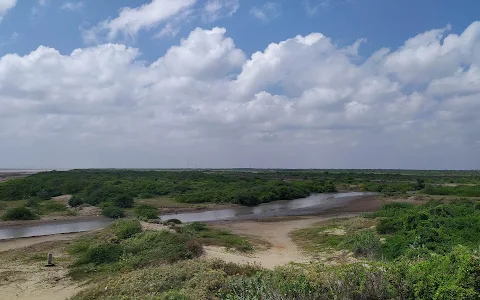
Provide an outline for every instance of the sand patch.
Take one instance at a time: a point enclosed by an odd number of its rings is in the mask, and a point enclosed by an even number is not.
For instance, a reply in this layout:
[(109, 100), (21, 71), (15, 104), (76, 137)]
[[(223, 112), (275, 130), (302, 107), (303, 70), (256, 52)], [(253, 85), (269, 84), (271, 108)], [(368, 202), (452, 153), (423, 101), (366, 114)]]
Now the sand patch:
[[(247, 236), (262, 240), (272, 246), (252, 253), (244, 253), (229, 250), (223, 247), (209, 246), (205, 247), (205, 258), (217, 259), (240, 264), (247, 264), (258, 265), (265, 268), (272, 268), (293, 262), (298, 263), (308, 263), (314, 261), (321, 261), (328, 262), (334, 260), (351, 261), (351, 254), (341, 251), (322, 256), (318, 254), (314, 257), (301, 250), (293, 241), (290, 236), (290, 233), (296, 230), (309, 227), (321, 221), (325, 221), (336, 217), (304, 217), (293, 220), (274, 222), (265, 222), (249, 221), (216, 223), (213, 227), (229, 230), (236, 234)], [(344, 228), (341, 232), (339, 227), (336, 231), (331, 232), (338, 234), (344, 234)]]
[(330, 235), (342, 236), (346, 235), (346, 231), (345, 228), (341, 227), (339, 227), (335, 228), (327, 229), (320, 233)]

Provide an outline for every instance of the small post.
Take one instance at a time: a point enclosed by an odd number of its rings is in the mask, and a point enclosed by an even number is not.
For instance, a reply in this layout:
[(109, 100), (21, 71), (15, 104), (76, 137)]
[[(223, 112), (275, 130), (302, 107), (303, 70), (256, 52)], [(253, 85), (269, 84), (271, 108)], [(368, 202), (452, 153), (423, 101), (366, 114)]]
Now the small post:
[(49, 253), (48, 256), (47, 263), (46, 267), (51, 267), (55, 266), (52, 261), (53, 260), (53, 256), (52, 253)]

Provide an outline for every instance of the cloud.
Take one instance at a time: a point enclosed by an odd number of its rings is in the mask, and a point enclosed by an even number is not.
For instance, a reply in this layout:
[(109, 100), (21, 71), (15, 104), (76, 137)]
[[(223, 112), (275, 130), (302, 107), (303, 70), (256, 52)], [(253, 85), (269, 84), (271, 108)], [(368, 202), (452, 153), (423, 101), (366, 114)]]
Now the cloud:
[(0, 23), (2, 20), (6, 13), (14, 7), (16, 6), (16, 0), (0, 0)]
[(106, 33), (107, 40), (113, 40), (121, 34), (130, 38), (135, 37), (140, 30), (145, 29), (150, 29), (157, 26), (168, 19), (195, 4), (196, 0), (151, 0), (153, 1), (136, 8), (125, 7), (120, 10), (118, 17), (102, 21), (96, 26), (84, 32), (84, 39), (88, 42), (93, 42), (97, 40), (99, 35)]
[(188, 162), (203, 167), (249, 167), (452, 168), (480, 168), (478, 148), (480, 121), (479, 59), (480, 23), (475, 21), (459, 35), (444, 29), (431, 30), (410, 39), (397, 49), (382, 49), (361, 61), (357, 57), (362, 39), (347, 47), (339, 47), (328, 37), (320, 33), (296, 36), (270, 45), (248, 57), (237, 47), (224, 28), (196, 29), (152, 63), (146, 63), (139, 58), (140, 50), (120, 44), (106, 44), (78, 49), (69, 54), (62, 54), (55, 49), (42, 46), (27, 55), (8, 54), (0, 58), (0, 145), (0, 164), (9, 167), (185, 167)]
[(308, 15), (313, 16), (320, 12), (318, 11), (335, 8), (337, 6), (344, 5), (348, 4), (352, 2), (352, 0), (303, 0), (303, 4)]
[(256, 6), (254, 7), (250, 10), (250, 14), (254, 17), (264, 22), (268, 22), (275, 18), (279, 17), (281, 13), (280, 5), (276, 3), (270, 2), (268, 2), (260, 6)]
[(239, 6), (239, 0), (208, 0), (203, 7), (201, 14), (201, 17), (204, 22), (213, 22), (223, 17), (227, 16), (231, 16), (238, 10)]
[(37, 0), (35, 5), (31, 8), (30, 12), (32, 16), (37, 16), (45, 12), (46, 10), (48, 5), (50, 4), (50, 0)]
[(82, 1), (66, 1), (61, 7), (62, 10), (69, 11), (77, 11), (82, 9), (83, 7), (84, 9), (85, 3)]

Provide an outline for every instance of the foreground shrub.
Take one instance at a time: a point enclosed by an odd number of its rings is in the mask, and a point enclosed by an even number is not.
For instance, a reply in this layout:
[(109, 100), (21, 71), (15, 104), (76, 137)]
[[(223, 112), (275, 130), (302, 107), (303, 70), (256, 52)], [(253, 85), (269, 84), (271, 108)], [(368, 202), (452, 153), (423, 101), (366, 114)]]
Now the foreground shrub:
[(480, 259), (472, 254), (466, 247), (460, 246), (456, 246), (452, 252), (444, 256), (431, 253), (429, 257), (418, 262), (413, 262), (408, 259), (403, 259), (398, 263), (393, 265), (390, 269), (392, 276), (392, 281), (397, 291), (402, 294), (404, 299), (480, 299)]
[(142, 232), (142, 227), (139, 221), (137, 220), (122, 220), (114, 223), (111, 227), (116, 236), (120, 239), (126, 239), (131, 237), (138, 233)]
[(112, 205), (107, 205), (102, 208), (102, 214), (107, 217), (110, 218), (121, 218), (125, 217), (125, 213), (123, 209)]
[(348, 242), (352, 250), (356, 255), (372, 257), (377, 256), (381, 248), (381, 242), (378, 236), (371, 230), (365, 230), (357, 233), (351, 236)]
[(76, 265), (88, 264), (92, 264), (97, 265), (115, 262), (119, 260), (123, 252), (123, 249), (121, 245), (115, 244), (105, 243), (101, 243), (103, 244), (99, 244), (91, 246), (83, 252), (77, 261)]
[(156, 232), (148, 231), (136, 235), (129, 239), (123, 241), (122, 244), (125, 248), (127, 253), (132, 254), (131, 261), (135, 268), (147, 265), (154, 261), (161, 262), (175, 262), (180, 260), (189, 259), (196, 257), (200, 254), (197, 249), (193, 246), (189, 249), (188, 245), (192, 238), (179, 234), (166, 231), (160, 231)]
[(38, 216), (35, 214), (29, 209), (25, 207), (18, 207), (16, 208), (11, 208), (9, 209), (3, 214), (2, 219), (6, 221), (21, 220), (31, 220), (38, 219)]
[(267, 300), (288, 299), (310, 300), (323, 299), (392, 299), (394, 294), (389, 283), (387, 273), (377, 266), (364, 266), (359, 264), (337, 267), (326, 267), (322, 265), (317, 265), (307, 268), (292, 266), (278, 268), (273, 271), (262, 271), (253, 276), (247, 277), (243, 276), (230, 279), (226, 286), (221, 293), (221, 299), (263, 299)]
[(153, 206), (146, 204), (142, 204), (135, 207), (134, 212), (137, 217), (143, 219), (151, 220), (152, 219), (157, 219), (159, 216), (158, 209)]
[[(189, 260), (171, 264), (167, 264), (131, 272), (112, 275), (107, 279), (94, 285), (90, 285), (73, 298), (75, 300), (84, 300), (99, 299), (106, 300), (129, 299), (173, 299), (178, 300), (189, 299), (193, 300), (214, 299), (223, 299), (216, 295), (218, 291), (228, 280), (228, 276), (239, 276), (244, 275), (249, 276), (259, 271), (259, 267), (247, 266), (240, 266), (220, 261), (194, 260)], [(105, 286), (111, 287), (105, 292)]]
[(253, 246), (248, 240), (241, 236), (233, 234), (229, 231), (217, 229), (209, 228), (206, 224), (198, 222), (194, 222), (183, 226), (179, 229), (184, 235), (196, 237), (202, 244), (209, 245), (214, 245), (221, 246), (229, 248), (233, 248), (240, 251), (244, 251), (244, 252), (253, 250)]
[[(383, 209), (371, 214), (372, 217), (378, 217), (377, 232), (380, 234), (385, 234), (385, 242), (382, 246), (382, 256), (388, 259), (395, 259), (406, 254), (423, 256), (423, 252), (428, 251), (434, 252), (438, 254), (449, 254), (456, 245), (463, 245), (471, 249), (478, 248), (480, 237), (480, 211), (475, 209), (476, 203), (473, 201), (459, 199), (448, 203), (443, 203), (436, 201), (431, 201), (425, 204), (414, 206), (410, 204), (394, 203), (386, 205)], [(410, 249), (421, 249), (425, 249), (420, 251), (413, 251)]]

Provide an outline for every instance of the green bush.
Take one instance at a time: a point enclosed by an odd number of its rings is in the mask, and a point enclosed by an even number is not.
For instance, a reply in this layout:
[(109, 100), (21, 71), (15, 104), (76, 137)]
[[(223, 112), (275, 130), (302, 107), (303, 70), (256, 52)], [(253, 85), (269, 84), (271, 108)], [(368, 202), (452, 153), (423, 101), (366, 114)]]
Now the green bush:
[(159, 214), (158, 209), (153, 206), (146, 204), (140, 204), (142, 205), (137, 205), (134, 210), (135, 215), (140, 218), (150, 220), (159, 218)]
[(415, 263), (407, 259), (402, 260), (391, 268), (392, 277), (395, 288), (405, 294), (404, 299), (480, 299), (480, 259), (472, 254), (466, 247), (460, 246), (456, 246), (452, 252), (446, 255), (431, 255), (427, 258)]
[(122, 244), (124, 246), (127, 253), (132, 255), (130, 262), (134, 268), (148, 265), (155, 261), (159, 262), (170, 263), (186, 259), (190, 259), (198, 256), (201, 252), (201, 246), (190, 244), (192, 238), (187, 236), (167, 231), (147, 231), (138, 234), (130, 238), (123, 241)]
[(29, 197), (25, 205), (26, 207), (35, 208), (39, 206), (40, 205), (40, 201), (41, 201), (39, 198), (35, 197)]
[(180, 230), (184, 235), (196, 237), (202, 244), (211, 245), (216, 245), (225, 247), (229, 248), (233, 248), (240, 251), (250, 251), (254, 249), (251, 243), (243, 237), (233, 234), (229, 231), (210, 228), (204, 223), (194, 222), (183, 226)]
[(113, 202), (115, 206), (122, 208), (132, 208), (134, 205), (134, 199), (130, 196), (126, 195), (122, 195), (114, 198), (112, 202)]
[(67, 211), (67, 207), (64, 204), (56, 202), (50, 201), (44, 201), (38, 208), (38, 212), (41, 214), (48, 214), (54, 212), (62, 212)]
[(104, 206), (102, 209), (102, 214), (107, 217), (110, 218), (121, 218), (125, 217), (125, 213), (123, 209), (115, 206)]
[(142, 232), (142, 227), (139, 221), (137, 220), (120, 220), (111, 225), (111, 227), (116, 236), (120, 239), (126, 239), (131, 237), (138, 233)]
[(21, 220), (33, 220), (38, 219), (38, 216), (32, 212), (32, 211), (25, 207), (18, 207), (16, 208), (11, 208), (9, 209), (3, 214), (2, 219), (6, 221)]
[(348, 242), (353, 252), (357, 255), (364, 256), (368, 256), (372, 257), (378, 255), (381, 248), (381, 243), (380, 238), (376, 236), (374, 232), (370, 230), (363, 230), (353, 235)]
[(69, 199), (68, 204), (72, 207), (77, 207), (85, 203), (83, 199), (80, 197), (76, 195), (74, 195)]
[(234, 201), (239, 204), (247, 206), (254, 206), (259, 204), (262, 203), (261, 199), (256, 195), (252, 192), (248, 191), (250, 192), (241, 192), (236, 195), (234, 199), (236, 199)]
[(100, 243), (102, 244), (93, 245), (89, 247), (86, 251), (82, 253), (78, 260), (76, 261), (75, 265), (90, 264), (98, 265), (110, 263), (115, 262), (119, 260), (123, 253), (123, 246), (116, 244), (104, 243)]
[[(419, 256), (423, 256), (422, 252), (427, 251), (432, 251), (438, 254), (447, 254), (457, 245), (463, 245), (472, 249), (478, 247), (478, 242), (480, 239), (480, 211), (475, 209), (476, 202), (465, 200), (460, 200), (447, 203), (443, 203), (432, 201), (422, 205), (413, 206), (409, 204), (392, 204), (386, 205), (383, 209), (372, 214), (373, 217), (380, 217), (377, 226), (377, 232), (381, 234), (386, 234), (385, 238), (385, 242), (382, 246), (382, 254), (385, 258), (394, 259), (402, 255), (406, 254), (409, 249), (424, 249), (417, 253)], [(417, 255), (413, 252), (408, 255)]]

